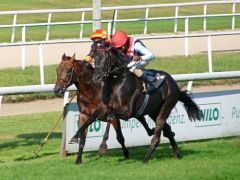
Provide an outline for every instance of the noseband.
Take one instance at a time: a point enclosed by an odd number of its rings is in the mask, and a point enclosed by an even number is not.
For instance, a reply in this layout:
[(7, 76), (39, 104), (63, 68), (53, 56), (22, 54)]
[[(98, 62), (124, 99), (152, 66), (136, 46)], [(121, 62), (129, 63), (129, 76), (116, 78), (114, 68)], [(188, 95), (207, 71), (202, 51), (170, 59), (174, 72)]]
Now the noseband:
[(76, 74), (74, 66), (74, 62), (70, 72), (68, 74), (67, 72), (68, 76), (69, 76), (71, 77), (67, 80), (69, 81), (67, 81), (64, 79), (61, 80), (65, 82), (65, 84), (63, 89), (65, 89), (66, 90), (70, 85), (74, 83), (74, 75), (77, 79), (76, 78), (76, 82), (79, 82), (79, 79), (77, 75)]

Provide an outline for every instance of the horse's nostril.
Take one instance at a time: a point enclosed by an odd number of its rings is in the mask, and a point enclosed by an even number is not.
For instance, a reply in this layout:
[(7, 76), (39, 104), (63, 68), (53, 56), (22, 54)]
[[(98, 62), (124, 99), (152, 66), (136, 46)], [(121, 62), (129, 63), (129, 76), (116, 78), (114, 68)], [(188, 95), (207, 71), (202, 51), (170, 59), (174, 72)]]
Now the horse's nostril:
[(61, 96), (59, 97), (63, 96), (64, 92), (64, 90), (60, 88), (54, 88), (54, 92), (56, 96)]

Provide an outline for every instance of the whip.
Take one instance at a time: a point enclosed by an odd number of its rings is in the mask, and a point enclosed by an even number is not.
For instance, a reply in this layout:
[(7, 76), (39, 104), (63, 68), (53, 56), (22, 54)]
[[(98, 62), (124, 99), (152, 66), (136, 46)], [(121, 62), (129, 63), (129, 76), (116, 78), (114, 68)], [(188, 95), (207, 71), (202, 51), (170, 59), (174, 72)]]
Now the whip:
[[(49, 131), (47, 135), (41, 144), (39, 149), (37, 151), (33, 151), (33, 152), (36, 156), (40, 156), (39, 155), (38, 153), (42, 150), (43, 146), (47, 143), (49, 137), (52, 133), (53, 131), (56, 127), (60, 120), (60, 118), (61, 120), (64, 114), (64, 112), (62, 112), (60, 116), (57, 120), (56, 122), (53, 126)], [(77, 92), (75, 92), (73, 96), (71, 98), (68, 103), (70, 103), (73, 99), (75, 96)]]

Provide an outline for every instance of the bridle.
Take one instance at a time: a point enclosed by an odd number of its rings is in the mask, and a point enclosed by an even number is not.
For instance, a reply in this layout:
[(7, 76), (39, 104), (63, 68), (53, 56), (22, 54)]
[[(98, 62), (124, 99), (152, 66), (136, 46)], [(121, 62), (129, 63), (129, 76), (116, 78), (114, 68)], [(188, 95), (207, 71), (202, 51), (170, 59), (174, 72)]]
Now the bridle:
[[(113, 58), (112, 54), (109, 49), (104, 49), (105, 53), (106, 51), (108, 55), (108, 57), (106, 61), (107, 63), (105, 67), (104, 65), (104, 72), (101, 77), (101, 79), (107, 79), (105, 78), (109, 77), (110, 74), (116, 73), (121, 69), (127, 66), (125, 65), (127, 64), (124, 64), (120, 66), (116, 67), (116, 65), (112, 70), (111, 68), (113, 65), (113, 60), (114, 56)], [(99, 66), (95, 66), (95, 68), (102, 68)]]
[(75, 82), (79, 82), (79, 78), (76, 74), (76, 72), (74, 66), (74, 61), (73, 64), (71, 65), (73, 65), (70, 71), (70, 72), (67, 73), (69, 77), (68, 81), (64, 80), (66, 79), (61, 79), (65, 84), (63, 88), (63, 90), (65, 90), (74, 83), (74, 76), (75, 78), (76, 76), (76, 81)]

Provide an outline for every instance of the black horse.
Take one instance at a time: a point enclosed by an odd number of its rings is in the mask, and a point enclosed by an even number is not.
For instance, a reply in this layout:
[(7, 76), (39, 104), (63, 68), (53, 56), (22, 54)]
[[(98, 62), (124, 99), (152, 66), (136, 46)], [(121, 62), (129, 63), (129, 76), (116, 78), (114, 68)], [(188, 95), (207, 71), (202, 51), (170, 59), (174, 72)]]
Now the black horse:
[[(200, 119), (200, 112), (199, 108), (187, 93), (186, 91), (181, 91), (174, 80), (167, 72), (151, 70), (150, 72), (154, 74), (158, 73), (161, 75), (166, 76), (161, 86), (149, 95), (143, 93), (144, 89), (142, 81), (128, 70), (127, 66), (128, 58), (113, 48), (106, 49), (97, 49), (95, 55), (95, 66), (93, 78), (96, 83), (102, 81), (111, 86), (111, 92), (108, 103), (109, 108), (112, 110), (111, 114), (115, 117), (127, 120), (132, 117), (138, 118), (148, 114), (155, 122), (155, 126), (154, 135), (151, 141), (150, 147), (145, 157), (144, 162), (147, 163), (151, 157), (152, 154), (160, 142), (161, 131), (165, 128), (167, 119), (178, 101), (183, 102), (190, 120)], [(179, 150), (172, 133), (167, 134), (174, 152), (174, 157), (179, 157)], [(147, 96), (148, 102), (143, 105)]]
[[(80, 130), (84, 129), (81, 134), (80, 144), (81, 146), (80, 150), (82, 150), (84, 145), (87, 132), (85, 128), (89, 118), (96, 117), (99, 119), (108, 123), (103, 138), (102, 142), (99, 149), (100, 154), (104, 154), (107, 150), (107, 146), (106, 142), (108, 138), (109, 129), (111, 123), (116, 131), (116, 137), (118, 141), (122, 147), (124, 157), (127, 158), (129, 157), (129, 153), (125, 146), (125, 141), (122, 133), (119, 119), (115, 119), (112, 121), (107, 121), (108, 108), (102, 101), (102, 87), (101, 83), (96, 83), (92, 80), (93, 72), (94, 72), (93, 68), (90, 64), (85, 61), (75, 59), (75, 54), (71, 57), (67, 56), (64, 54), (57, 68), (57, 78), (55, 84), (54, 91), (57, 96), (63, 96), (68, 87), (74, 84), (78, 90), (77, 97), (77, 101), (80, 113), (79, 120), (81, 127), (77, 134), (71, 139), (71, 142), (78, 142), (78, 137), (80, 137)], [(143, 126), (147, 132), (149, 136), (153, 135), (153, 130), (149, 128), (146, 122), (144, 117), (138, 119)], [(82, 151), (78, 155), (77, 163), (81, 163)]]

